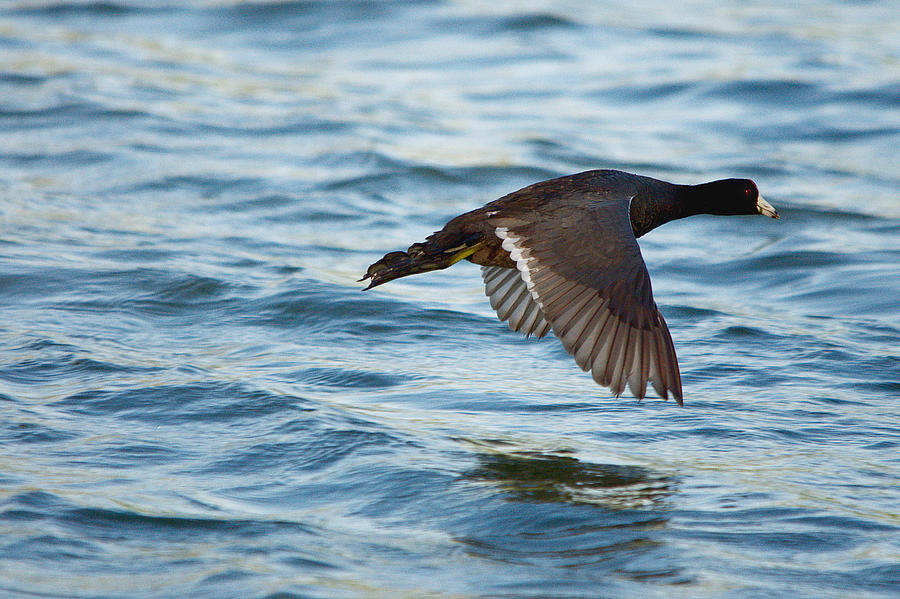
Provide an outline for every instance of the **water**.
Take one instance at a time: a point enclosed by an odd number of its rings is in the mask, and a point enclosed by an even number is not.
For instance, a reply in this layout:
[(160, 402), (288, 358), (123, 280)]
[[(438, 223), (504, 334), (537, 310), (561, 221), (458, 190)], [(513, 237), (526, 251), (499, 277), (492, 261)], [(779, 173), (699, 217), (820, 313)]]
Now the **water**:
[[(21, 0), (0, 7), (0, 405), (0, 592), (3, 596), (128, 597), (567, 597), (900, 597), (900, 160), (900, 16), (893, 2), (720, 3), (514, 2), (67, 2)], [(451, 217), (539, 179), (599, 167), (618, 168), (684, 183), (737, 175), (754, 178), (783, 219), (699, 217), (663, 226), (640, 241), (657, 298), (675, 339), (684, 378), (685, 408), (657, 400), (614, 399), (577, 368), (555, 340), (523, 340), (497, 321), (483, 295), (478, 269), (468, 263), (360, 293), (356, 278), (381, 254), (420, 240)]]

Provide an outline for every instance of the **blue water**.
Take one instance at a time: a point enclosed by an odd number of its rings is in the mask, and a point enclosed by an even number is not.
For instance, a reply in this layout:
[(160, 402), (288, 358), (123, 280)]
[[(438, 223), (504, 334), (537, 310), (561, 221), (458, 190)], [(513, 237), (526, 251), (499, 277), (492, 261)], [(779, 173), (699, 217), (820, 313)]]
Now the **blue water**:
[[(895, 2), (550, 2), (335, 2), (64, 2), (21, 0), (0, 6), (0, 595), (5, 597), (494, 598), (900, 597), (900, 13)], [(752, 177), (783, 217), (698, 217), (663, 226), (640, 241), (658, 302), (675, 339), (684, 379), (685, 407), (653, 399), (615, 398), (592, 382), (553, 339), (523, 339), (495, 319), (473, 264), (401, 280), (363, 294), (356, 280), (382, 254), (420, 240), (453, 216), (538, 180), (592, 168), (617, 168), (687, 184), (732, 176)]]

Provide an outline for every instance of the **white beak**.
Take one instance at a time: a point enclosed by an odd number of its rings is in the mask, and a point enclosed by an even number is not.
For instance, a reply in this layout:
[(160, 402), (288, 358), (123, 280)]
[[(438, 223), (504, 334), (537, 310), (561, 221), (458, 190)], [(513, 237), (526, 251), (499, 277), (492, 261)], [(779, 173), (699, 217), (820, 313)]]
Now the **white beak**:
[(759, 195), (757, 203), (757, 209), (758, 213), (776, 219), (780, 218), (778, 214), (774, 207), (760, 196)]

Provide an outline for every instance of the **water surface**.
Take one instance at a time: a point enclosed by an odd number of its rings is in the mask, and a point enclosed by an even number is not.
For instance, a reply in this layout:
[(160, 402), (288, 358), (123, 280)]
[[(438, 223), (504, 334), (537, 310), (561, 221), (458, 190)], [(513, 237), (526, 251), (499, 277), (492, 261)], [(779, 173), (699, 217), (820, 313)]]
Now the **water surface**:
[[(5, 596), (128, 597), (735, 597), (897, 597), (900, 586), (900, 199), (900, 18), (892, 2), (710, 3), (522, 2), (21, 2), (0, 8), (0, 406), (0, 588)], [(356, 279), (382, 254), (420, 240), (455, 215), (544, 178), (603, 166), (689, 183), (730, 176), (753, 177), (783, 219), (699, 217), (667, 225), (640, 240), (658, 302), (676, 340), (686, 404), (612, 397), (578, 369), (555, 340), (522, 339), (497, 321), (484, 297), (477, 267), (467, 264), (362, 292)]]

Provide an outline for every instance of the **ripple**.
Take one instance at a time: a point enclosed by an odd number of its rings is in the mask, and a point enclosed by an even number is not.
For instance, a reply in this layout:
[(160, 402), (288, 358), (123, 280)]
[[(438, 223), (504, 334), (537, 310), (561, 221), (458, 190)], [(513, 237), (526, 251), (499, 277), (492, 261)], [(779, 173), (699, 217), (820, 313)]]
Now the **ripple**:
[(10, 154), (0, 156), (4, 159), (21, 166), (28, 166), (40, 168), (40, 164), (45, 162), (47, 166), (52, 167), (70, 165), (82, 165), (97, 164), (111, 161), (116, 157), (112, 154), (85, 150), (76, 150), (56, 153), (48, 152), (24, 154)]
[(80, 380), (88, 378), (111, 377), (126, 375), (148, 375), (159, 371), (157, 367), (122, 363), (85, 357), (88, 350), (72, 345), (59, 343), (51, 339), (34, 339), (6, 351), (15, 352), (16, 359), (0, 367), (0, 380), (17, 385), (39, 385), (68, 380)]
[(43, 423), (18, 421), (20, 422), (6, 422), (0, 425), (0, 440), (14, 444), (50, 444), (68, 441), (77, 438), (77, 434), (62, 429), (50, 427)]
[(265, 391), (221, 382), (207, 382), (189, 385), (164, 385), (142, 388), (132, 388), (122, 391), (91, 390), (77, 393), (51, 403), (54, 407), (72, 414), (80, 414), (90, 416), (114, 416), (119, 419), (152, 422), (168, 425), (195, 422), (223, 422), (257, 418), (268, 415), (301, 411), (309, 408), (306, 400), (293, 396), (272, 394)]
[(231, 454), (211, 462), (205, 469), (209, 474), (227, 472), (231, 475), (250, 474), (263, 468), (275, 471), (289, 470), (293, 473), (299, 471), (312, 472), (334, 467), (351, 456), (362, 453), (386, 453), (389, 448), (400, 443), (396, 437), (380, 431), (360, 431), (349, 428), (335, 430), (312, 418), (307, 418), (302, 422), (284, 429), (285, 434), (289, 431), (296, 439), (288, 441), (260, 443), (238, 449)]
[(745, 80), (719, 84), (705, 91), (703, 95), (731, 99), (746, 103), (757, 104), (779, 104), (805, 106), (811, 102), (815, 102), (821, 96), (819, 86), (815, 84), (801, 81), (789, 80)]
[(311, 368), (292, 374), (291, 377), (309, 384), (317, 386), (321, 385), (328, 386), (354, 388), (365, 388), (370, 389), (391, 387), (398, 384), (398, 380), (394, 377), (389, 377), (375, 373), (327, 368)]
[(0, 123), (10, 131), (42, 129), (59, 127), (61, 123), (77, 122), (82, 119), (94, 121), (108, 121), (116, 123), (147, 116), (147, 112), (136, 110), (111, 108), (86, 102), (59, 104), (39, 108), (27, 109), (0, 109)]
[(508, 17), (500, 20), (493, 28), (498, 32), (512, 31), (515, 32), (529, 32), (541, 30), (560, 28), (565, 29), (577, 27), (577, 23), (566, 18), (551, 14), (545, 14), (537, 13)]
[(834, 104), (855, 103), (866, 106), (881, 106), (887, 108), (897, 106), (900, 102), (900, 84), (891, 84), (883, 86), (879, 86), (835, 93), (833, 97)]
[(23, 86), (38, 85), (45, 83), (50, 78), (42, 75), (34, 75), (12, 72), (0, 72), (0, 82)]
[(686, 93), (692, 93), (694, 86), (688, 83), (678, 82), (670, 82), (666, 83), (619, 86), (599, 90), (593, 94), (599, 98), (612, 99), (617, 101), (650, 102), (675, 98)]
[(125, 4), (116, 2), (92, 1), (94, 2), (56, 2), (42, 3), (39, 7), (17, 8), (12, 12), (16, 13), (56, 17), (85, 16), (91, 17), (119, 16), (135, 12), (132, 8)]

